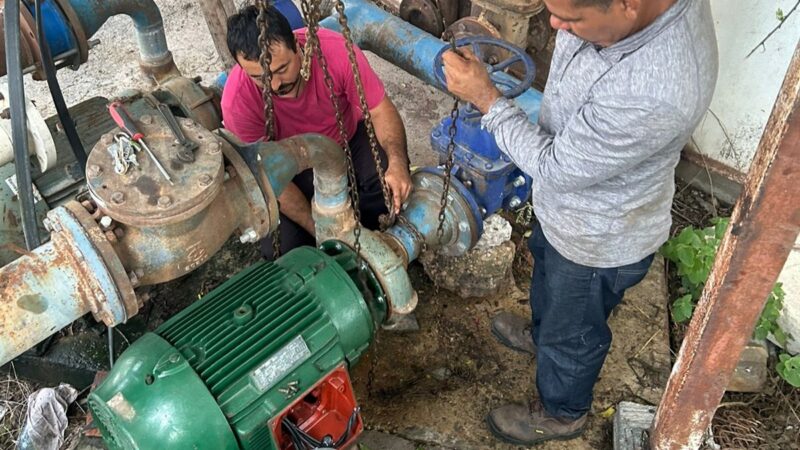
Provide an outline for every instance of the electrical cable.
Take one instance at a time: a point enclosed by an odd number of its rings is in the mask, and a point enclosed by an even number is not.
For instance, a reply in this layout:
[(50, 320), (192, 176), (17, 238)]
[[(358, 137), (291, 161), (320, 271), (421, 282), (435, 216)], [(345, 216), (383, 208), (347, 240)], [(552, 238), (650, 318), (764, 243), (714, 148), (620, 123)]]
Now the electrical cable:
[(4, 21), (6, 62), (9, 88), (10, 117), (12, 128), (12, 140), (18, 195), (21, 211), (23, 232), (27, 249), (32, 250), (40, 245), (35, 210), (35, 203), (31, 176), (25, 99), (23, 77), (23, 69), (21, 65), (20, 42), (20, 0), (9, 0), (5, 2)]
[(45, 29), (42, 25), (41, 0), (35, 0), (34, 6), (37, 34), (41, 55), (42, 63), (50, 93), (56, 109), (58, 118), (62, 126), (80, 168), (81, 174), (85, 173), (87, 155), (76, 129), (74, 122), (70, 114), (62, 93), (57, 77), (53, 59), (50, 53), (49, 45), (46, 39)]
[(349, 440), (353, 428), (357, 422), (358, 414), (361, 407), (356, 407), (349, 418), (344, 432), (337, 441), (332, 442), (330, 436), (326, 436), (321, 442), (309, 435), (287, 417), (282, 418), (281, 423), (289, 436), (295, 450), (311, 450), (321, 448), (340, 448)]

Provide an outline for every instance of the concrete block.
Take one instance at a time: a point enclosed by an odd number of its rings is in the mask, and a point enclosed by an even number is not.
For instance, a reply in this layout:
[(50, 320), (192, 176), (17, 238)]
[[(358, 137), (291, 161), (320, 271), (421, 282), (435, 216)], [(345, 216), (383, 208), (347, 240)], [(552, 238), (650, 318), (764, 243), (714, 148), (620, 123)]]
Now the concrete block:
[(474, 297), (483, 297), (495, 294), (507, 284), (515, 252), (515, 244), (510, 241), (511, 227), (507, 221), (499, 216), (491, 216), (485, 223), (484, 233), (474, 249), (459, 257), (447, 257), (434, 252), (425, 252), (420, 259), (427, 275), (432, 279), (437, 286), (456, 293), (463, 298)]
[(727, 388), (727, 391), (734, 392), (761, 392), (766, 384), (768, 367), (767, 368), (768, 351), (765, 340), (760, 341), (751, 341), (744, 349)]
[(620, 402), (613, 420), (613, 446), (614, 450), (646, 450), (650, 447), (648, 443), (649, 437), (649, 431), (655, 416), (656, 407), (629, 402)]

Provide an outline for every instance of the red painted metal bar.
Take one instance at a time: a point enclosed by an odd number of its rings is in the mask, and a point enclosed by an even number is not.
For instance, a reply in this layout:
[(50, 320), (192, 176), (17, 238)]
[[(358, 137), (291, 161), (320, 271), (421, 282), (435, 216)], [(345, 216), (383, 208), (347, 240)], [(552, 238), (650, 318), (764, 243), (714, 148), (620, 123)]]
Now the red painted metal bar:
[(748, 175), (746, 184), (733, 212), (729, 228), (721, 244), (717, 259), (687, 333), (657, 412), (650, 440), (651, 448), (655, 450), (698, 448), (718, 406), (742, 350), (748, 341), (768, 294), (776, 281), (800, 231), (800, 105), (800, 43), (796, 49)]

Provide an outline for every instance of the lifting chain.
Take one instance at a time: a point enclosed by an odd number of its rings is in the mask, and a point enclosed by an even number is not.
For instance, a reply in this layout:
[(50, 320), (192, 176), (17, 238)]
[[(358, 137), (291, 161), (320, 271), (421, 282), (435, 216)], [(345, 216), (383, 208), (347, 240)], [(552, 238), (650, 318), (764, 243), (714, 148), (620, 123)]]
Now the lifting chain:
[[(454, 163), (455, 139), (457, 131), (457, 127), (456, 123), (459, 116), (459, 101), (457, 97), (453, 95), (454, 103), (450, 115), (451, 122), (448, 131), (449, 139), (444, 169), (444, 180), (439, 212), (438, 219), (437, 237), (440, 245), (444, 245), (443, 239), (444, 237), (444, 227), (447, 205), (451, 183), (452, 171)], [(462, 55), (456, 47), (455, 38), (451, 32), (449, 39), (451, 50), (457, 54)]]
[[(344, 151), (347, 163), (347, 172), (350, 198), (355, 221), (354, 236), (354, 248), (359, 265), (363, 264), (360, 241), (361, 231), (361, 218), (359, 206), (360, 202), (351, 150), (349, 146), (349, 139), (342, 113), (335, 91), (334, 82), (330, 74), (326, 60), (319, 46), (317, 34), (320, 14), (319, 0), (311, 3), (307, 0), (301, 0), (301, 8), (305, 16), (309, 36), (313, 35), (316, 45), (312, 44), (311, 48), (306, 47), (307, 54), (314, 52), (317, 57), (330, 100), (334, 108), (336, 121), (341, 145)], [(309, 76), (310, 74), (310, 62), (309, 64)]]
[[(273, 140), (275, 135), (274, 109), (271, 90), (272, 74), (270, 67), (272, 58), (267, 37), (268, 30), (267, 13), (269, 5), (268, 0), (255, 0), (259, 11), (257, 22), (260, 31), (259, 38), (259, 46), (261, 50), (259, 58), (259, 62), (262, 69), (261, 79), (262, 87), (262, 98), (264, 102), (265, 132), (266, 140)], [(277, 225), (272, 233), (272, 240), (273, 258), (276, 259), (280, 256), (280, 218)]]
[(300, 8), (306, 23), (308, 24), (306, 34), (306, 42), (303, 48), (303, 55), (301, 69), (301, 75), (305, 81), (309, 80), (311, 72), (311, 66), (313, 58), (319, 47), (319, 42), (318, 31), (320, 16), (319, 2), (315, 2), (312, 6), (308, 0), (301, 0)]
[(386, 182), (380, 154), (378, 148), (378, 143), (367, 102), (365, 93), (359, 70), (351, 34), (347, 21), (347, 17), (345, 13), (345, 5), (343, 0), (335, 0), (335, 6), (338, 16), (338, 20), (344, 38), (349, 60), (353, 74), (359, 100), (360, 107), (363, 114), (366, 131), (368, 135), (370, 148), (376, 168), (376, 172), (380, 181), (382, 191), (387, 212), (386, 216), (381, 216), (380, 221), (382, 231), (388, 228), (395, 223), (395, 214), (392, 199), (392, 195)]

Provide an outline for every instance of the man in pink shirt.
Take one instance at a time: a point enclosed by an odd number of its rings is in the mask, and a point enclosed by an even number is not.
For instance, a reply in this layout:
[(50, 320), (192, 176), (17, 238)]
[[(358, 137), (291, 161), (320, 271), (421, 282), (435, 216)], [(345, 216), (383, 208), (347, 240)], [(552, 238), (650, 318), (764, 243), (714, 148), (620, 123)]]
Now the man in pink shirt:
[[(292, 31), (288, 22), (278, 11), (270, 7), (267, 14), (268, 40), (270, 46), (275, 130), (275, 138), (279, 140), (303, 133), (321, 133), (341, 143), (334, 110), (318, 58), (312, 58), (309, 78), (306, 82), (300, 74), (307, 29)], [(224, 126), (244, 142), (254, 142), (265, 138), (264, 102), (262, 98), (259, 34), (257, 23), (258, 9), (249, 5), (228, 19), (227, 45), (238, 64), (231, 70), (222, 97)], [(318, 33), (321, 50), (325, 58), (348, 135), (360, 197), (360, 209), (363, 226), (372, 229), (378, 228), (378, 217), (386, 211), (381, 187), (369, 145), (354, 79), (343, 36), (321, 28)], [(411, 190), (411, 184), (404, 126), (397, 110), (387, 95), (381, 82), (360, 50), (356, 48), (358, 67), (380, 149), (386, 181), (392, 193), (393, 208), (397, 213)], [(314, 224), (311, 214), (310, 200), (313, 195), (313, 177), (310, 169), (294, 177), (293, 181), (279, 196), (281, 216), (280, 232), (282, 253), (301, 245), (315, 245)], [(270, 239), (264, 239), (261, 246), (264, 258), (273, 259)]]

